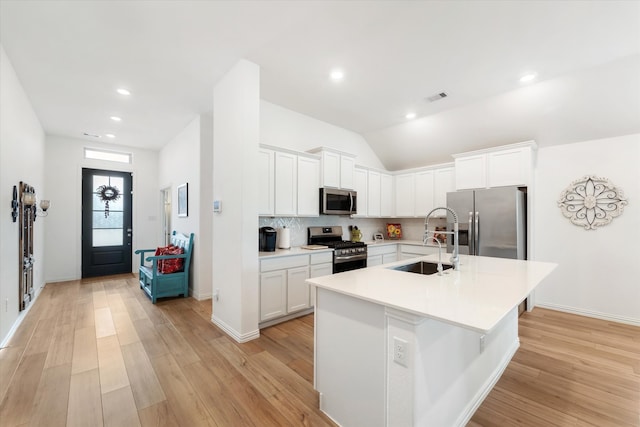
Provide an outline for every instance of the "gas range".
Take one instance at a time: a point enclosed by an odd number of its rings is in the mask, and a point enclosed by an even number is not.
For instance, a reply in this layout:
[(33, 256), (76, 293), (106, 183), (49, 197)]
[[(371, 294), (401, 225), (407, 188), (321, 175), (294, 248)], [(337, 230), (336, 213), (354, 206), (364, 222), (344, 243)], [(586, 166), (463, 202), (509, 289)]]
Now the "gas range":
[(334, 249), (333, 266), (333, 272), (337, 273), (366, 267), (367, 253), (367, 245), (362, 242), (355, 242), (342, 240), (342, 226), (333, 226), (329, 227), (308, 227), (308, 244), (313, 245), (325, 245)]

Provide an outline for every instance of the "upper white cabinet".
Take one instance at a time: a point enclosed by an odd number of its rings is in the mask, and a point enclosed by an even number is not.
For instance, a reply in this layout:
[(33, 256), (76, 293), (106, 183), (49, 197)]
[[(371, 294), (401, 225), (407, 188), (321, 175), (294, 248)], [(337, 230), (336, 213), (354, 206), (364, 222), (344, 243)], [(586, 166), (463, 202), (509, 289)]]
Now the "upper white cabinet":
[(322, 147), (308, 151), (311, 153), (319, 154), (321, 157), (321, 187), (328, 187), (353, 190), (355, 187), (354, 178), (355, 156), (350, 154), (341, 152), (334, 150)]
[(395, 176), (395, 204), (396, 208), (395, 213), (395, 217), (423, 217), (435, 207), (446, 205), (446, 192), (455, 190), (453, 187), (454, 174), (452, 164), (446, 164), (412, 172), (402, 173)]
[(533, 169), (533, 153), (536, 148), (535, 141), (526, 142), (455, 155), (455, 184), (457, 190), (518, 185), (526, 186), (531, 185)]
[(259, 215), (266, 216), (272, 216), (275, 214), (274, 205), (275, 198), (274, 191), (274, 180), (275, 176), (274, 167), (274, 150), (259, 148), (259, 160), (258, 173), (260, 178), (258, 183), (259, 187)]
[(426, 170), (426, 171), (415, 172), (415, 216), (427, 216), (425, 215), (434, 208), (434, 174), (433, 170)]
[(320, 157), (305, 153), (299, 153), (268, 146), (261, 146), (258, 153), (259, 163), (258, 171), (259, 175), (259, 216), (319, 216)]
[(354, 168), (353, 174), (354, 178), (354, 189), (357, 193), (357, 214), (353, 216), (364, 217), (369, 216), (368, 209), (368, 173), (367, 169), (359, 168)]
[(355, 157), (343, 154), (341, 154), (340, 161), (340, 188), (345, 189), (355, 189), (355, 181), (354, 183), (355, 175), (354, 176), (355, 168)]
[(289, 215), (293, 216), (297, 214), (297, 161), (298, 157), (294, 154), (282, 152), (275, 152), (275, 215)]
[(394, 201), (393, 182), (393, 176), (389, 174), (381, 173), (380, 180), (381, 180), (380, 189), (380, 217), (390, 217), (394, 215), (394, 207), (395, 199)]
[(316, 158), (298, 156), (298, 163), (297, 168), (298, 172), (297, 199), (297, 216), (319, 216), (320, 159)]
[(415, 216), (415, 173), (406, 173), (406, 174), (395, 175), (395, 215), (398, 217), (411, 217)]
[(367, 184), (368, 184), (367, 191), (368, 195), (367, 200), (367, 215), (371, 217), (381, 217), (381, 173), (376, 171), (369, 170)]
[(442, 167), (434, 170), (434, 207), (441, 207), (446, 206), (446, 197), (447, 193), (456, 191), (455, 180), (455, 174), (454, 167)]

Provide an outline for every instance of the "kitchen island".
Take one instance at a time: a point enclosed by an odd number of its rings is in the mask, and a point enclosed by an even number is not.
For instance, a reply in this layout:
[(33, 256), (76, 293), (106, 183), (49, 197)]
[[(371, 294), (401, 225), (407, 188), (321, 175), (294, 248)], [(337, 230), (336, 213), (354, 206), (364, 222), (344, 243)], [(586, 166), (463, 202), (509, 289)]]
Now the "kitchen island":
[(419, 261), (438, 262), (437, 254), (424, 257), (307, 280), (316, 288), (315, 330), (314, 385), (320, 394), (320, 408), (341, 426), (464, 426), (498, 379), (519, 346), (517, 318), (517, 307), (554, 268), (557, 264), (461, 255), (460, 271), (446, 270), (443, 275), (424, 275), (396, 270), (392, 267)]

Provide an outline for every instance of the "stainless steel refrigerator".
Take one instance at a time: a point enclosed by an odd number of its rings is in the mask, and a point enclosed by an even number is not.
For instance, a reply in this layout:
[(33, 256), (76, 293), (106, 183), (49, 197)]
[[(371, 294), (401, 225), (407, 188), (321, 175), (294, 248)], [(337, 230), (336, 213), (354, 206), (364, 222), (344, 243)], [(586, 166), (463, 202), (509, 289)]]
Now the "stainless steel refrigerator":
[[(447, 206), (455, 211), (458, 217), (459, 229), (459, 243), (460, 253), (474, 255), (515, 259), (527, 259), (527, 205), (526, 188), (520, 187), (500, 187), (488, 189), (461, 191), (447, 193)], [(449, 212), (447, 218), (447, 231), (452, 231), (453, 217)], [(452, 237), (448, 234), (447, 249), (450, 253), (453, 249)]]

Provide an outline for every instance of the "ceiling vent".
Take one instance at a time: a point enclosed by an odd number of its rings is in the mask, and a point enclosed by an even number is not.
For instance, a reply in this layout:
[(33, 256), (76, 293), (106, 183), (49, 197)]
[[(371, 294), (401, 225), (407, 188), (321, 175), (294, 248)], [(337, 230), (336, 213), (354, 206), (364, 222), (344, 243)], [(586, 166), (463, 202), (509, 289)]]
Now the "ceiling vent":
[(82, 134), (85, 136), (96, 138), (100, 138), (100, 135), (92, 134), (85, 132)]
[(434, 102), (439, 100), (448, 96), (445, 92), (442, 92), (437, 94), (424, 98), (429, 102)]

